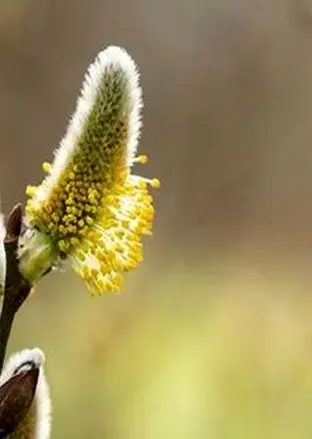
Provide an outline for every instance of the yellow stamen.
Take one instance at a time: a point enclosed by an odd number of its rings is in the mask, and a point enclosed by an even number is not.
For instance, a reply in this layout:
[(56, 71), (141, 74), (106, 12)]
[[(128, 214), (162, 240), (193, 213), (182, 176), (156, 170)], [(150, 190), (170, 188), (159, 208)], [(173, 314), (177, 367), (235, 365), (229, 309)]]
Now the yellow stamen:
[(160, 180), (158, 178), (154, 178), (150, 181), (152, 182), (150, 183), (153, 188), (157, 188), (156, 189), (160, 187)]
[(51, 171), (52, 165), (48, 162), (43, 162), (42, 164), (42, 168), (45, 173), (49, 173)]
[(36, 186), (28, 185), (26, 188), (26, 195), (30, 197), (34, 196), (36, 192), (37, 188)]
[(137, 156), (134, 160), (135, 163), (142, 164), (147, 164), (149, 160), (148, 156), (144, 154)]

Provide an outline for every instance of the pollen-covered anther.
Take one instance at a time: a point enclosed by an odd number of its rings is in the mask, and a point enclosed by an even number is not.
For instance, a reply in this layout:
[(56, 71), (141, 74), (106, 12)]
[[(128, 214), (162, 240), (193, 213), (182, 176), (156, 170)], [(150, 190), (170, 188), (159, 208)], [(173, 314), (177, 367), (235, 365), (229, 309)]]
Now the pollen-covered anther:
[(26, 190), (26, 195), (29, 197), (31, 197), (35, 195), (37, 188), (36, 186), (31, 185), (27, 185)]
[(143, 164), (147, 164), (149, 160), (148, 156), (144, 154), (138, 156), (134, 159), (134, 163)]
[(157, 189), (158, 188), (160, 187), (160, 180), (157, 178), (153, 178), (150, 183), (152, 187)]
[(45, 173), (49, 173), (51, 171), (52, 167), (51, 163), (47, 162), (43, 162), (42, 165), (42, 169)]

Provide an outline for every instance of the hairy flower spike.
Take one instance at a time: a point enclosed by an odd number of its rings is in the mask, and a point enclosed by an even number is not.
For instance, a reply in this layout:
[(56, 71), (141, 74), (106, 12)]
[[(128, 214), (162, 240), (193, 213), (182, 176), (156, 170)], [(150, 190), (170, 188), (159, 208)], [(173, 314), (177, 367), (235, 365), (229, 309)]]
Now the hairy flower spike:
[[(25, 349), (12, 355), (6, 364), (0, 376), (0, 386), (10, 385), (9, 381), (16, 378), (21, 377), (31, 371), (37, 371), (38, 383), (25, 382), (25, 379), (20, 382), (20, 386), (16, 389), (12, 388), (10, 401), (1, 401), (1, 403), (13, 405), (11, 416), (16, 415), (14, 407), (21, 410), (31, 395), (26, 395), (31, 391), (34, 384), (36, 384), (34, 388), (35, 392), (33, 400), (27, 414), (15, 430), (6, 437), (9, 439), (49, 439), (51, 427), (51, 404), (49, 388), (45, 377), (44, 368), (45, 357), (42, 351), (37, 347), (32, 349)], [(6, 410), (8, 416), (11, 410)], [(11, 419), (6, 419), (8, 424)]]
[(70, 122), (65, 136), (52, 164), (44, 163), (43, 168), (48, 174), (40, 186), (27, 188), (28, 201), (26, 207), (26, 223), (29, 229), (21, 240), (20, 257), (20, 268), (25, 277), (31, 282), (35, 282), (57, 259), (67, 259), (81, 278), (86, 282), (92, 293), (113, 292), (119, 291), (124, 273), (136, 267), (142, 258), (141, 235), (150, 234), (154, 212), (148, 186), (159, 187), (158, 179), (149, 179), (131, 174), (131, 168), (134, 163), (147, 163), (147, 156), (136, 156), (137, 145), (141, 127), (140, 112), (142, 105), (141, 90), (138, 83), (138, 71), (133, 61), (123, 49), (116, 47), (109, 47), (99, 54), (87, 72), (75, 112)]

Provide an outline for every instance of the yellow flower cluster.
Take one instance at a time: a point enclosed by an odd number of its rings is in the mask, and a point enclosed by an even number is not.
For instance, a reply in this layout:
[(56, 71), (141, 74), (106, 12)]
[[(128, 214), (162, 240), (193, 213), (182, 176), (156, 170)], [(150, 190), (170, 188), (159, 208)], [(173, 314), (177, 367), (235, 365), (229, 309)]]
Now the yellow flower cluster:
[[(131, 124), (139, 124), (138, 112), (141, 106), (140, 94), (133, 94), (133, 75), (135, 71), (130, 57), (119, 48), (109, 48), (117, 50), (114, 61), (110, 62), (109, 56), (103, 51), (104, 59), (98, 58), (95, 65), (86, 80), (82, 94), (67, 134), (67, 139), (74, 139), (76, 145), (66, 149), (66, 137), (52, 165), (46, 163), (42, 166), (48, 174), (39, 187), (27, 187), (29, 199), (26, 206), (26, 214), (27, 226), (51, 238), (51, 245), (55, 246), (61, 258), (69, 260), (77, 273), (88, 285), (92, 293), (101, 293), (107, 291), (119, 291), (124, 273), (136, 267), (142, 258), (142, 249), (141, 236), (151, 233), (154, 210), (148, 186), (159, 187), (158, 179), (148, 179), (131, 174), (131, 165), (136, 162), (144, 164), (148, 161), (146, 156), (132, 157), (128, 147), (133, 140), (131, 136), (138, 135)], [(90, 86), (95, 88), (93, 101), (88, 95)], [(78, 117), (83, 104), (88, 107), (83, 116)], [(122, 63), (123, 58), (134, 69), (129, 74), (129, 68)], [(122, 60), (119, 64), (118, 54)], [(59, 154), (66, 156), (60, 159)]]

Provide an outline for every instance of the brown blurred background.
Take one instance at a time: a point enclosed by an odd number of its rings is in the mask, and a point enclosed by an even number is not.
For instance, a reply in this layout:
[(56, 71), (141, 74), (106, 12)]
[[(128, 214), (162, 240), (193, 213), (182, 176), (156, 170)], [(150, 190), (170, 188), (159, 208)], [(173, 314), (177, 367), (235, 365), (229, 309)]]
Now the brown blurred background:
[(99, 50), (109, 44), (125, 45), (140, 66), (145, 97), (144, 132), (141, 148), (152, 156), (149, 173), (158, 174), (164, 184), (158, 200), (157, 241), (183, 248), (188, 242), (204, 249), (223, 247), (236, 251), (245, 245), (284, 254), (285, 250), (297, 261), (304, 254), (309, 257), (312, 244), (312, 236), (309, 232), (312, 212), (311, 191), (311, 172), (312, 50), (312, 4), (304, 0), (211, 0), (187, 2), (137, 1), (39, 1), (3, 0), (0, 7), (1, 66), (0, 77), (1, 100), (0, 105), (2, 154), (0, 184), (4, 206), (8, 208), (13, 202), (22, 198), (25, 184), (41, 179), (40, 161), (49, 158), (63, 135), (87, 66)]
[(145, 172), (161, 179), (163, 187), (154, 193), (157, 212), (154, 237), (146, 242), (146, 258), (139, 271), (128, 277), (124, 295), (90, 300), (79, 282), (69, 275), (54, 275), (43, 281), (33, 299), (26, 304), (13, 334), (11, 349), (39, 343), (46, 353), (55, 409), (54, 438), (106, 437), (114, 438), (258, 438), (269, 437), (310, 438), (312, 430), (310, 418), (312, 377), (310, 368), (311, 326), (312, 208), (312, 2), (308, 0), (138, 0), (109, 2), (102, 0), (3, 0), (0, 4), (0, 186), (3, 208), (7, 212), (15, 201), (24, 200), (24, 185), (37, 183), (42, 177), (40, 162), (49, 160), (63, 135), (87, 66), (99, 50), (110, 44), (123, 46), (131, 53), (140, 68), (145, 101), (143, 136), (139, 149), (152, 158)]

